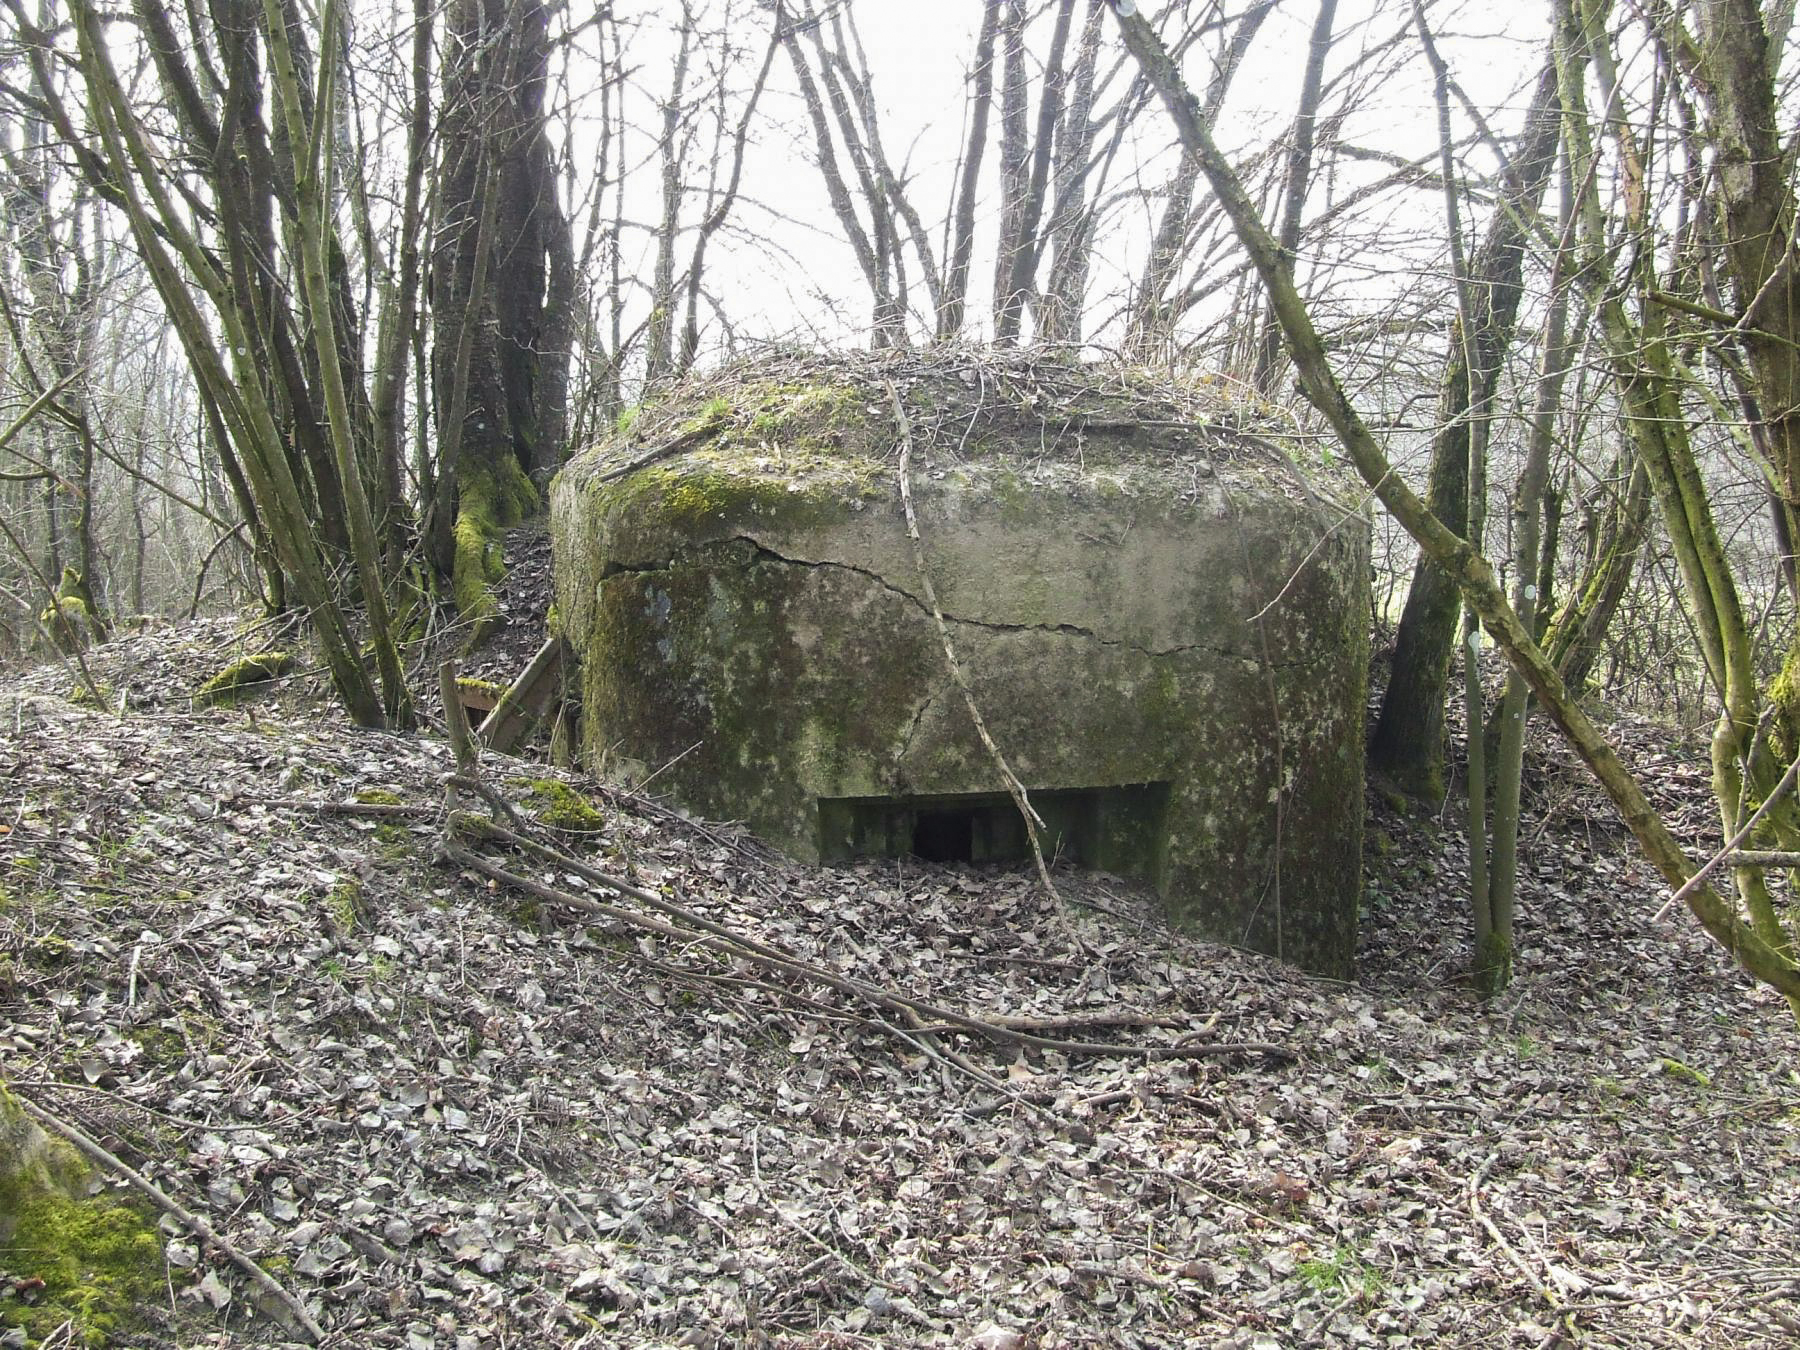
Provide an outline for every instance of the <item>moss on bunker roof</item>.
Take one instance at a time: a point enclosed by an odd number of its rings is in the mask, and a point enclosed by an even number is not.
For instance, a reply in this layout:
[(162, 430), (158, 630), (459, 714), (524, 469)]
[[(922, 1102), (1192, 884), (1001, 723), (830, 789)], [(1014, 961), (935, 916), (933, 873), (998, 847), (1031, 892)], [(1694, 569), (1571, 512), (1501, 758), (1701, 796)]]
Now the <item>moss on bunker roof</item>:
[(870, 474), (897, 460), (904, 433), (893, 402), (897, 392), (912, 439), (915, 472), (998, 458), (1048, 465), (1060, 461), (1100, 471), (1111, 465), (1220, 478), (1230, 484), (1349, 504), (1356, 496), (1317, 438), (1302, 435), (1291, 412), (1257, 397), (1236, 381), (1209, 375), (1177, 377), (1139, 367), (1088, 362), (1037, 352), (946, 345), (911, 351), (824, 353), (779, 350), (734, 362), (688, 379), (629, 412), (613, 435), (580, 455), (570, 469), (576, 480), (616, 479), (647, 465), (730, 460), (734, 469), (798, 479)]

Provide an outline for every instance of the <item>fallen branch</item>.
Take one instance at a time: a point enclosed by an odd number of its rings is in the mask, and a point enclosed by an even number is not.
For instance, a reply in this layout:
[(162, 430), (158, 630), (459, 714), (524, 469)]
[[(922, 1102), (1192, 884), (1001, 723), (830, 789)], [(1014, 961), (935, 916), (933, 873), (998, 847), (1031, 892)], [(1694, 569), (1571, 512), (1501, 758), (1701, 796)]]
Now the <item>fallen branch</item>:
[[(743, 958), (790, 976), (820, 984), (902, 1018), (945, 1023), (951, 1030), (995, 1041), (1070, 1054), (1153, 1059), (1209, 1057), (1242, 1053), (1291, 1058), (1293, 1053), (1284, 1047), (1260, 1042), (1138, 1045), (1056, 1039), (970, 1015), (890, 988), (844, 976), (740, 933), (659, 896), (479, 816), (457, 810), (447, 820), (444, 853), (451, 860), (548, 903), (628, 924), (663, 937)], [(483, 838), (508, 844), (596, 886), (641, 903), (667, 916), (665, 920), (568, 892), (514, 873), (462, 846), (457, 838)]]
[(876, 1024), (897, 1038), (910, 1044), (938, 1063), (966, 1074), (994, 1093), (997, 1098), (1041, 1120), (1055, 1122), (1058, 1118), (1042, 1105), (1014, 1091), (953, 1048), (940, 1043), (933, 1029), (922, 1024), (915, 1013), (907, 1016), (909, 1029), (904, 1030), (876, 1018)]
[(430, 817), (439, 811), (436, 806), (419, 803), (380, 803), (376, 802), (254, 798), (246, 794), (239, 794), (228, 800), (232, 803), (251, 801), (271, 809), (305, 811), (332, 816), (364, 817), (382, 819), (413, 819)]
[(1481, 1208), (1479, 1194), (1482, 1181), (1496, 1160), (1496, 1155), (1489, 1155), (1470, 1179), (1467, 1194), (1468, 1205), (1472, 1215), (1516, 1270), (1544, 1303), (1553, 1309), (1561, 1310), (1555, 1295), (1534, 1273)]
[(1043, 1032), (1098, 1028), (1178, 1028), (1188, 1025), (1185, 1019), (1124, 1009), (1119, 1010), (1042, 1016), (995, 1014), (989, 1020), (1013, 1030)]
[(1740, 867), (1783, 869), (1800, 868), (1800, 852), (1772, 850), (1739, 850), (1726, 854), (1725, 863), (1733, 868)]
[(91, 1161), (118, 1176), (189, 1229), (195, 1236), (219, 1249), (245, 1272), (261, 1291), (287, 1311), (294, 1323), (288, 1330), (295, 1331), (309, 1344), (320, 1344), (326, 1334), (297, 1297), (274, 1279), (262, 1266), (218, 1232), (206, 1219), (192, 1212), (77, 1127), (16, 1093), (14, 1099), (25, 1113), (44, 1128), (64, 1139)]
[(1743, 852), (1739, 847), (1751, 834), (1776, 803), (1793, 788), (1800, 771), (1800, 758), (1796, 758), (1789, 766), (1781, 779), (1751, 816), (1712, 858), (1675, 891), (1653, 917), (1652, 922), (1659, 922), (1675, 907), (1705, 885), (1712, 873)]

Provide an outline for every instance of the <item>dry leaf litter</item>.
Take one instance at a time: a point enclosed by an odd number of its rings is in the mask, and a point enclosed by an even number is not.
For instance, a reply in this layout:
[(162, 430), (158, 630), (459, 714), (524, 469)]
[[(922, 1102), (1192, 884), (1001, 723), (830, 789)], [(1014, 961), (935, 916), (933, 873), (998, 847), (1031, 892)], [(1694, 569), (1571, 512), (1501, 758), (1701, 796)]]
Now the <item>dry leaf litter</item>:
[[(743, 836), (530, 762), (488, 755), (483, 775), (529, 819), (547, 775), (590, 795), (600, 827), (580, 834), (530, 823), (534, 837), (814, 965), (972, 1012), (1065, 1019), (1056, 1035), (1118, 1043), (1118, 1053), (1051, 1054), (901, 1022), (824, 986), (541, 902), (435, 860), (450, 753), (441, 739), (353, 731), (303, 675), (271, 701), (194, 713), (183, 696), (242, 643), (228, 624), (199, 622), (94, 651), (90, 663), (128, 717), (72, 703), (70, 673), (52, 665), (23, 677), (0, 704), (0, 1074), (18, 1092), (85, 1128), (277, 1274), (342, 1347), (707, 1346), (1791, 1346), (1800, 1335), (1800, 1038), (1778, 1002), (1737, 975), (1682, 913), (1652, 925), (1666, 892), (1565, 761), (1537, 754), (1522, 881), (1519, 981), (1485, 1007), (1466, 993), (1465, 845), (1455, 825), (1372, 805), (1361, 983), (1345, 987), (1161, 929), (1128, 885), (1064, 870), (1060, 908), (1024, 873), (876, 861), (838, 870), (792, 866)], [(279, 1345), (286, 1338), (230, 1263), (166, 1219), (169, 1293), (135, 1346)], [(1642, 724), (1620, 731), (1697, 847), (1709, 830), (1704, 772)], [(572, 872), (488, 847), (496, 862), (560, 891), (616, 902)], [(397, 802), (385, 816), (320, 808)], [(1224, 1042), (1285, 1050), (1213, 1053)], [(1200, 1058), (1146, 1058), (1185, 1045)]]

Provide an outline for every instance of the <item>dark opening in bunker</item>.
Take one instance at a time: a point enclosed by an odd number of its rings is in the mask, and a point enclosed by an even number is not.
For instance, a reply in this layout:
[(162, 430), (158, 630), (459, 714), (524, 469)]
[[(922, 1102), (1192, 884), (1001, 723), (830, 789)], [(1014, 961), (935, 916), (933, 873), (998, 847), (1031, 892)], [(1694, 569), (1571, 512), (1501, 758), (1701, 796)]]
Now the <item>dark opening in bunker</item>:
[[(821, 859), (832, 863), (859, 857), (916, 857), (930, 862), (1017, 863), (1030, 858), (1029, 841), (1016, 805), (1007, 793), (822, 799), (818, 803)], [(1030, 801), (1045, 824), (1039, 841), (1047, 857), (1125, 875), (1160, 885), (1166, 862), (1169, 784), (1165, 782), (1101, 787), (1030, 790)]]
[(924, 860), (938, 862), (974, 861), (974, 816), (968, 810), (934, 810), (918, 812), (914, 823), (911, 853)]

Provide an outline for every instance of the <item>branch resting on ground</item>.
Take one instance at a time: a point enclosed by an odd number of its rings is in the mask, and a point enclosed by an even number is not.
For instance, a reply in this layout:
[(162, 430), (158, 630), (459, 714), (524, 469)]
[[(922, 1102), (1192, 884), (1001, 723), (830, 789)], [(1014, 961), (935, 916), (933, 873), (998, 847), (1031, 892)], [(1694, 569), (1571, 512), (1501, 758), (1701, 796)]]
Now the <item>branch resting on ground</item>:
[[(1280, 1058), (1294, 1057), (1288, 1048), (1265, 1042), (1209, 1042), (1157, 1045), (1066, 1040), (1041, 1035), (1025, 1028), (1058, 1026), (1056, 1019), (1024, 1018), (1018, 1027), (1002, 1019), (981, 1019), (889, 987), (846, 977), (740, 933), (482, 817), (457, 810), (447, 820), (444, 856), (497, 882), (552, 904), (624, 924), (692, 946), (703, 947), (833, 989), (883, 1011), (942, 1024), (939, 1029), (978, 1035), (999, 1042), (1076, 1055), (1140, 1058), (1148, 1060), (1254, 1054)], [(466, 844), (485, 840), (516, 848), (588, 882), (660, 911), (674, 923), (555, 888), (518, 874), (472, 851)], [(1073, 1024), (1094, 1025), (1090, 1014), (1085, 1014)]]
[(298, 1299), (267, 1272), (262, 1266), (218, 1232), (206, 1219), (189, 1210), (76, 1126), (16, 1093), (14, 1097), (27, 1116), (77, 1149), (89, 1160), (121, 1178), (189, 1229), (199, 1239), (217, 1248), (243, 1270), (263, 1293), (284, 1309), (291, 1322), (287, 1329), (312, 1345), (324, 1341), (325, 1332)]

